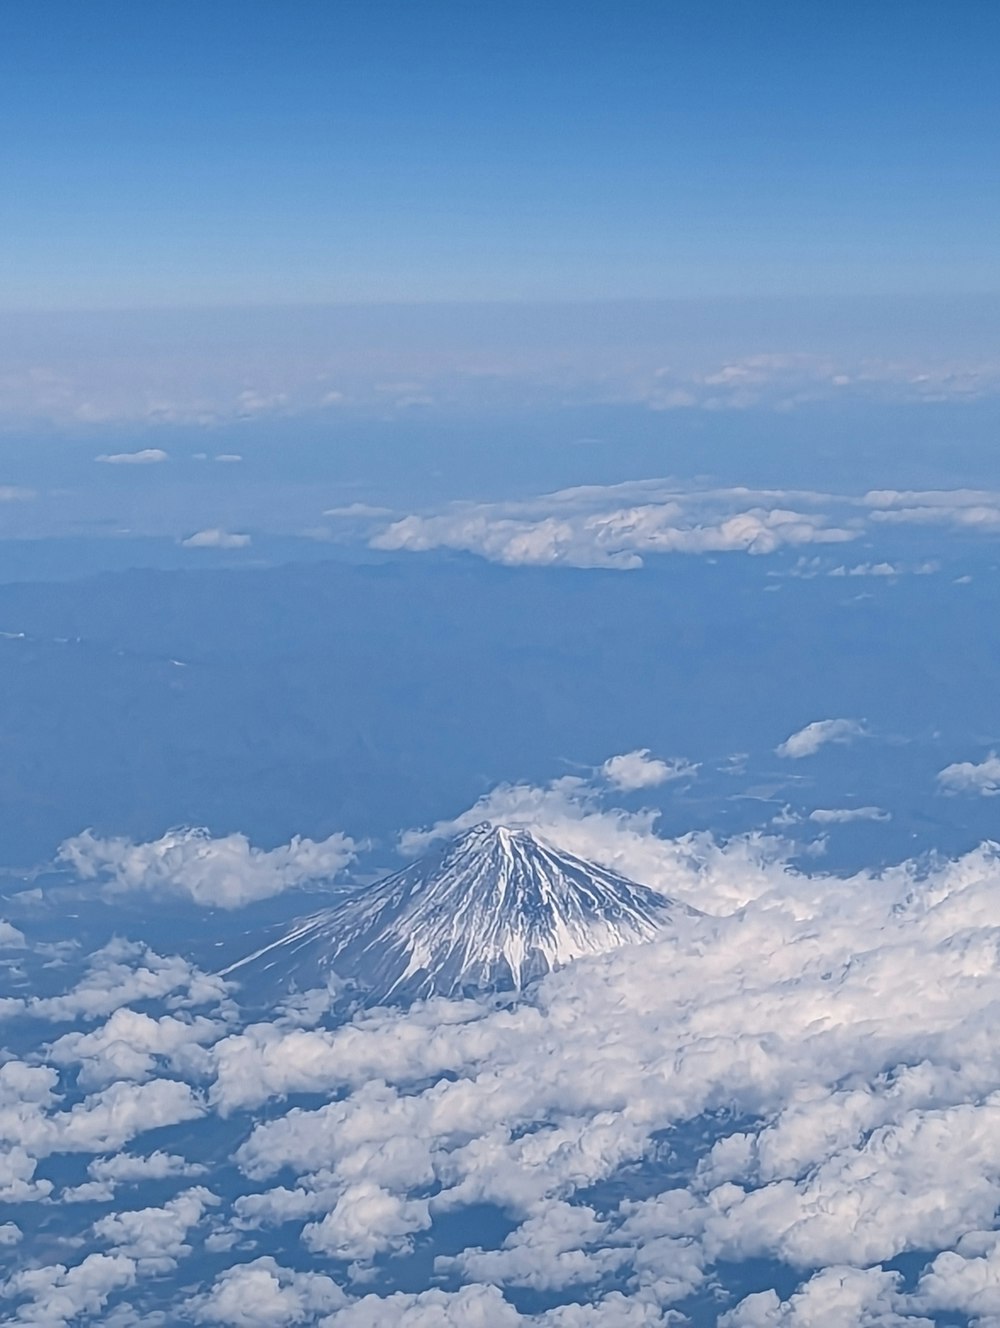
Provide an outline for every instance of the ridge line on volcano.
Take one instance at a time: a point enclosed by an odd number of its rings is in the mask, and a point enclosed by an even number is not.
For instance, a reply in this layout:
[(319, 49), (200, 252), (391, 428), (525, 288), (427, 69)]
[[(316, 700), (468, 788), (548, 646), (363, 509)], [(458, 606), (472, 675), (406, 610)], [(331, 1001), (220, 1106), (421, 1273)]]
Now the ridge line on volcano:
[(498, 991), (519, 991), (545, 974), (579, 958), (654, 939), (667, 926), (698, 911), (651, 888), (543, 842), (526, 827), (513, 827), (485, 820), (400, 870), (324, 910), (294, 921), (284, 935), (222, 971), (226, 977), (252, 977), (262, 990), (317, 988), (342, 979), (361, 991), (367, 1003), (404, 1002), (434, 995), (455, 996)]

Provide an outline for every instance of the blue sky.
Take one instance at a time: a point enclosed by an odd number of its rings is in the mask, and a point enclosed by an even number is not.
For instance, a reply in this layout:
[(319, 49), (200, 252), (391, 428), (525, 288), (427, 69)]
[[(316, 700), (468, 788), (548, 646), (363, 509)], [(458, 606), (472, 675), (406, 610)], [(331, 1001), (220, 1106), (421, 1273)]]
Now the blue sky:
[(643, 3), (314, 3), (46, 3), (13, 0), (0, 15), (0, 101), (3, 113), (0, 310), (343, 301), (581, 299), (635, 296), (996, 291), (1000, 278), (995, 240), (1000, 186), (989, 166), (1000, 126), (994, 64), (1000, 12), (989, 3)]

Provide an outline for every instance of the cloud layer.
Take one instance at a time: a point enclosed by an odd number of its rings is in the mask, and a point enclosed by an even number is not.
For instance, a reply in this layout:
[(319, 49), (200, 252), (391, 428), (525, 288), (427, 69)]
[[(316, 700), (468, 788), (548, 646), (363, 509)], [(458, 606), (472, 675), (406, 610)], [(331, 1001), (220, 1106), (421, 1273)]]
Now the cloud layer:
[[(693, 1296), (713, 1296), (724, 1328), (856, 1324), (928, 1327), (930, 1316), (975, 1316), (984, 1328), (1000, 1315), (1000, 1164), (1000, 1058), (993, 1033), (1000, 992), (997, 849), (987, 845), (954, 861), (914, 862), (843, 878), (794, 867), (773, 836), (660, 838), (653, 813), (611, 807), (575, 775), (544, 786), (500, 786), (456, 819), (403, 837), (413, 850), (484, 816), (530, 825), (551, 842), (629, 874), (702, 909), (656, 941), (569, 965), (520, 1001), (441, 1000), (326, 1019), (327, 1001), (305, 1001), (247, 1025), (224, 986), (182, 961), (116, 942), (67, 991), (0, 1009), (3, 1017), (77, 1022), (32, 1056), (0, 1066), (0, 1191), (19, 1204), (42, 1203), (60, 1193), (42, 1168), (50, 1156), (83, 1155), (87, 1180), (61, 1194), (67, 1215), (103, 1204), (69, 1257), (8, 1278), (1, 1290), (22, 1321), (140, 1323), (177, 1270), (175, 1314), (199, 1323), (361, 1325), (537, 1325), (541, 1328), (664, 1328)], [(159, 884), (163, 875), (148, 847), (86, 840), (76, 852), (98, 872)], [(775, 1289), (741, 1293), (726, 1272), (753, 1260), (782, 1270)], [(393, 1287), (397, 1260), (418, 1249), (434, 1264), (433, 1285)], [(186, 1122), (184, 1148), (141, 1150), (146, 1129)], [(254, 855), (243, 840), (234, 860), (267, 876), (313, 868)], [(228, 842), (181, 838), (174, 875), (193, 869), (198, 847)], [(197, 1249), (221, 1259), (198, 1286), (185, 1267)], [(640, 748), (623, 767), (628, 786), (658, 760)], [(905, 1254), (917, 1262), (908, 1280), (885, 1265)], [(305, 858), (325, 862), (345, 848), (314, 845)], [(457, 1221), (460, 1239), (441, 1249), (436, 1233)], [(519, 1307), (528, 1291), (548, 1299), (532, 1312)], [(212, 1154), (228, 1136), (228, 1159)]]

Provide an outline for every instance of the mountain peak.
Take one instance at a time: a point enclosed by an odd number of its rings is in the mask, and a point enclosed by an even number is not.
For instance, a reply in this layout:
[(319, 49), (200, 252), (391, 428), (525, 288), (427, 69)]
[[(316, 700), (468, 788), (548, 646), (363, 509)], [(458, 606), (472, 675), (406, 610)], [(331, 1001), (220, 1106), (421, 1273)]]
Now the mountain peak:
[(695, 912), (645, 886), (544, 843), (528, 829), (483, 821), (395, 874), (324, 911), (297, 921), (283, 937), (227, 970), (227, 975), (266, 977), (267, 985), (320, 986), (333, 974), (364, 988), (373, 1002), (497, 990), (519, 990), (538, 977), (577, 958), (655, 938), (671, 920)]

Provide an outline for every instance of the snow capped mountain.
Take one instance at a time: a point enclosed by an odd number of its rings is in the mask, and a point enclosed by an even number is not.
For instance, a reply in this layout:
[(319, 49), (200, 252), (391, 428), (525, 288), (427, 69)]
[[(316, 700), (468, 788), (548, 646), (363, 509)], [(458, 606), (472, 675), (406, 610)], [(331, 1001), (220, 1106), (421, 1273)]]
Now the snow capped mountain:
[(299, 920), (284, 936), (224, 971), (251, 988), (295, 985), (299, 990), (325, 985), (330, 973), (359, 985), (377, 1002), (479, 991), (520, 989), (532, 980), (575, 959), (654, 938), (671, 919), (694, 915), (694, 910), (604, 868), (543, 844), (527, 831), (482, 823), (436, 852), (326, 910)]

